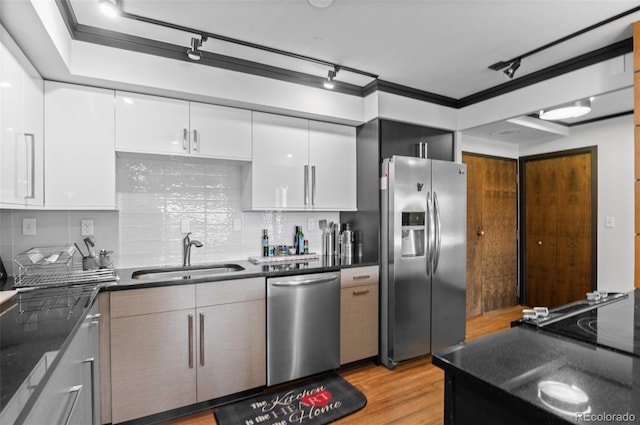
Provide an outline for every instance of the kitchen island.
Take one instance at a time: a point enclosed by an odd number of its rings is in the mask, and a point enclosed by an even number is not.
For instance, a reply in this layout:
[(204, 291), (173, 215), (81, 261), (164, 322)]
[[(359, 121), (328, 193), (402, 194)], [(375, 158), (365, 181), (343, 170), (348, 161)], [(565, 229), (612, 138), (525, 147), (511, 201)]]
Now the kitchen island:
[[(494, 335), (455, 346), (433, 356), (433, 363), (445, 371), (445, 424), (491, 423), (496, 424), (557, 424), (590, 422), (595, 423), (636, 423), (640, 418), (640, 359), (637, 355), (618, 351), (527, 326), (519, 326)], [(640, 311), (632, 293), (627, 301), (633, 310)], [(619, 310), (625, 306), (622, 302), (607, 307)], [(633, 331), (629, 339), (634, 340)]]

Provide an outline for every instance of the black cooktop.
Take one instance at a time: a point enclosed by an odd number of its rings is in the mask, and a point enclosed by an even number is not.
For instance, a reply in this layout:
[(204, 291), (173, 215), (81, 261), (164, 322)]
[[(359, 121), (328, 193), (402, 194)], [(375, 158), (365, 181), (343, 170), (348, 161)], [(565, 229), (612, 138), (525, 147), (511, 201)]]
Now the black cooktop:
[(640, 290), (637, 289), (626, 297), (611, 303), (600, 305), (588, 310), (551, 323), (539, 325), (539, 329), (568, 337), (635, 356), (640, 358)]

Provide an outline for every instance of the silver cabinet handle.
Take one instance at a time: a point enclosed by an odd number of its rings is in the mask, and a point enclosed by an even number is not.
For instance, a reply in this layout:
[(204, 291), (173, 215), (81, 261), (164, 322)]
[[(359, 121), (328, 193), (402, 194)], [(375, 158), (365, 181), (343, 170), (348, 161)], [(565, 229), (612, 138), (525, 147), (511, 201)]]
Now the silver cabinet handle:
[(183, 128), (183, 150), (186, 151), (188, 150), (188, 146), (187, 142), (188, 136), (188, 130), (185, 128)]
[(312, 173), (311, 182), (312, 180), (311, 186), (312, 184), (311, 194), (312, 192), (312, 205), (315, 205), (316, 201), (316, 167), (315, 165), (311, 167)]
[(31, 148), (30, 151), (30, 156), (28, 153), (26, 159), (26, 164), (28, 172), (28, 178), (29, 194), (24, 197), (26, 199), (35, 199), (35, 134), (29, 133), (24, 133), (25, 141), (27, 145), (27, 151), (29, 151), (29, 143)]
[(78, 385), (70, 388), (68, 392), (72, 395), (73, 399), (65, 417), (64, 425), (69, 425), (73, 414), (78, 403), (80, 393), (82, 389), (82, 385)]
[(91, 404), (92, 420), (94, 424), (100, 423), (97, 417), (96, 419), (96, 412), (95, 405), (96, 407), (95, 380), (95, 358), (90, 358), (84, 359), (84, 363), (90, 363), (91, 390)]
[(205, 333), (204, 328), (205, 326), (204, 313), (200, 313), (200, 365), (203, 366), (205, 365), (205, 358), (204, 339), (204, 335)]
[(271, 282), (270, 285), (277, 287), (292, 287), (309, 285), (314, 284), (324, 283), (332, 281), (338, 277), (332, 277), (313, 279), (293, 281), (279, 281)]
[(188, 318), (188, 330), (189, 334), (188, 341), (188, 345), (189, 358), (188, 362), (189, 364), (189, 368), (193, 368), (193, 341), (193, 315), (189, 313)]
[(304, 169), (304, 204), (307, 205), (309, 204), (309, 176), (308, 174), (309, 170), (309, 166), (305, 164)]
[(354, 280), (362, 280), (369, 279), (370, 277), (370, 275), (355, 275), (351, 278)]
[(442, 241), (441, 240), (441, 217), (438, 198), (435, 190), (433, 194), (434, 204), (435, 232), (435, 251), (433, 267), (433, 273), (435, 274), (438, 267)]
[(198, 133), (196, 129), (194, 129), (193, 132), (192, 149), (194, 152), (198, 152)]
[(364, 290), (357, 291), (355, 289), (353, 292), (354, 297), (355, 296), (359, 296), (368, 294), (371, 291), (368, 289)]

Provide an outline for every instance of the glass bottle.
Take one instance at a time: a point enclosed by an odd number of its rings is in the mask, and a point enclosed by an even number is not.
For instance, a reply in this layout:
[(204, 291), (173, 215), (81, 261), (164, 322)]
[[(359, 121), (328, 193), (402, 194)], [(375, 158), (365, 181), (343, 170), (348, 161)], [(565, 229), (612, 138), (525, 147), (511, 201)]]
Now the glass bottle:
[(263, 250), (262, 255), (266, 258), (269, 254), (269, 244), (268, 231), (267, 229), (263, 229), (262, 244), (262, 248)]

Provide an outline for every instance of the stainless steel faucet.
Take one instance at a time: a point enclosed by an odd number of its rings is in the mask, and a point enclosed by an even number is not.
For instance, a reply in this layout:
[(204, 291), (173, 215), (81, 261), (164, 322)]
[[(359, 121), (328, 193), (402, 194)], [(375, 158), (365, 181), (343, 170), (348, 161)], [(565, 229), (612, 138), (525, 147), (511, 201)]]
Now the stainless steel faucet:
[(197, 246), (195, 247), (199, 248), (203, 246), (203, 244), (197, 240), (191, 240), (190, 238), (191, 232), (188, 232), (183, 239), (183, 266), (191, 266), (191, 249), (192, 245)]

